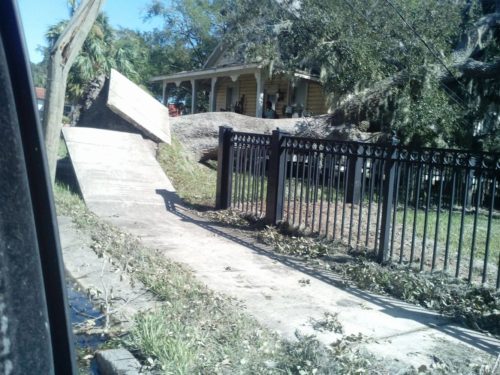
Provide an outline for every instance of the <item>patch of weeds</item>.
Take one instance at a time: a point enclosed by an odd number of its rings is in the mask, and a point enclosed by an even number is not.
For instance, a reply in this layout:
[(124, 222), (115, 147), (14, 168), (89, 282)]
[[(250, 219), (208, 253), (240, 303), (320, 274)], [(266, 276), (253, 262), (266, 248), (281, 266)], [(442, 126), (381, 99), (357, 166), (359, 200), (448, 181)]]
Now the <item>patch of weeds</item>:
[(312, 319), (312, 325), (313, 329), (322, 332), (332, 332), (340, 334), (344, 333), (343, 332), (343, 328), (342, 324), (338, 321), (338, 313), (333, 313), (325, 312), (322, 318), (318, 320)]
[[(272, 373), (298, 374), (302, 375), (311, 374), (357, 374), (370, 373), (374, 374), (387, 372), (384, 368), (382, 364), (366, 353), (353, 349), (346, 345), (341, 347), (325, 347), (313, 336), (296, 334), (297, 341), (285, 343), (279, 356), (280, 362), (276, 364), (277, 371)], [(331, 361), (331, 357), (335, 358), (334, 362)], [(321, 364), (329, 364), (326, 366), (321, 366)]]
[(397, 266), (383, 266), (361, 259), (349, 264), (334, 265), (333, 269), (342, 273), (344, 277), (354, 282), (357, 287), (368, 290), (389, 295), (411, 303), (417, 304), (437, 311), (453, 318), (471, 328), (489, 332), (495, 335), (500, 335), (500, 293), (492, 289), (468, 284), (460, 280), (442, 273), (438, 274), (419, 273), (409, 268)]
[(197, 209), (202, 209), (213, 208), (215, 203), (215, 192), (217, 176), (216, 168), (199, 163), (185, 151), (181, 143), (173, 136), (171, 145), (163, 144), (159, 145), (157, 156), (158, 161), (168, 177), (170, 178), (180, 198), (188, 205)]

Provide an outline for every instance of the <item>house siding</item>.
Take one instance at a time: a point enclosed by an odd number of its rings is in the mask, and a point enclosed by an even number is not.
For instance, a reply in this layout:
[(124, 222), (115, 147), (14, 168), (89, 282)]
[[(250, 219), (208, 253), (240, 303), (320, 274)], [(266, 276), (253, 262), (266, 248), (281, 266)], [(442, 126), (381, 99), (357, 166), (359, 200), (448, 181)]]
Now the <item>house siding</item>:
[(315, 82), (309, 82), (307, 101), (306, 110), (310, 112), (314, 115), (324, 114), (327, 113), (326, 99), (322, 86)]
[(244, 115), (253, 116), (255, 117), (256, 111), (256, 96), (257, 84), (255, 76), (250, 74), (242, 75), (239, 77), (240, 85), (239, 89), (239, 93), (240, 99), (243, 94), (245, 96), (245, 100), (244, 104), (243, 113)]

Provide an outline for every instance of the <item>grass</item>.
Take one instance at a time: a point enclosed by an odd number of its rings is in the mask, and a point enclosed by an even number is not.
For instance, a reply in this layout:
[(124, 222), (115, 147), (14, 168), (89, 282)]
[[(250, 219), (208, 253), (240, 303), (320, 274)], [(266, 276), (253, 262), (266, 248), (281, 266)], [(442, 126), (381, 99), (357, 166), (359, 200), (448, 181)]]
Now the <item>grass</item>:
[[(367, 248), (371, 248), (375, 245), (378, 202), (372, 201), (370, 232), (367, 236), (368, 200), (364, 199), (362, 203), (362, 224), (358, 235), (359, 206), (353, 205), (353, 223), (352, 242), (347, 243), (351, 212), (351, 204), (344, 205), (344, 192), (332, 189), (329, 193), (321, 190), (307, 189), (307, 184), (292, 182), (291, 191), (287, 179), (285, 183), (284, 218), (288, 222), (296, 220), (293, 224), (305, 233), (311, 230), (314, 215), (314, 232), (325, 235), (328, 229), (328, 235), (332, 238), (335, 214), (337, 212), (335, 232), (336, 238), (343, 237), (344, 243), (357, 247), (365, 247), (365, 239), (368, 238)], [(488, 212), (480, 212), (477, 216), (477, 224), (473, 213), (467, 212), (464, 216), (462, 239), (461, 235), (461, 212), (456, 210), (450, 214), (446, 208), (439, 212), (439, 219), (435, 266), (439, 270), (445, 269), (454, 270), (456, 266), (459, 247), (461, 261), (459, 271), (459, 277), (468, 277), (470, 265), (470, 255), (474, 253), (471, 279), (475, 282), (481, 280), (488, 238)], [(415, 228), (414, 254), (412, 261), (417, 267), (424, 253), (422, 251), (425, 231), (425, 248), (424, 267), (430, 269), (432, 265), (436, 231), (437, 213), (436, 209), (430, 209), (427, 215), (427, 223), (425, 228), (425, 211), (421, 209), (416, 210), (412, 207), (408, 207), (405, 222), (404, 242), (402, 241), (403, 213), (401, 205), (396, 213), (394, 244), (394, 259), (399, 259), (401, 250), (403, 254), (402, 262), (410, 261), (414, 222)], [(500, 218), (496, 215), (492, 217), (489, 241), (487, 281), (490, 285), (496, 283), (496, 273), (500, 251)], [(252, 180), (245, 176), (247, 184), (237, 193), (233, 194), (233, 207), (243, 210), (251, 210), (260, 215), (260, 206), (255, 209), (253, 205), (246, 202), (242, 203), (236, 199), (248, 190), (252, 191)], [(448, 239), (448, 262), (445, 266), (446, 240)], [(328, 207), (329, 209), (329, 228), (326, 228)], [(451, 220), (449, 238), (447, 235), (450, 216)], [(344, 229), (340, 229), (344, 214)], [(328, 206), (328, 194), (331, 200)], [(307, 196), (310, 202), (305, 202)], [(289, 194), (292, 199), (288, 202)], [(299, 204), (302, 196), (302, 205)], [(233, 188), (238, 187), (233, 183)], [(296, 191), (294, 185), (298, 185)]]
[(217, 176), (216, 166), (210, 164), (206, 165), (197, 162), (185, 152), (181, 143), (173, 136), (171, 145), (164, 144), (160, 144), (157, 156), (158, 161), (168, 177), (170, 178), (181, 199), (190, 206), (200, 209), (213, 208), (215, 204), (215, 195)]
[[(447, 238), (448, 222), (450, 216), (451, 216), (449, 244), (450, 249), (457, 250), (459, 246), (461, 222), (461, 212), (454, 211), (450, 215), (447, 209), (442, 209), (439, 216), (438, 239), (439, 246), (443, 248)], [(416, 221), (414, 217), (415, 208), (411, 207), (407, 207), (406, 228), (405, 239), (411, 238), (414, 220), (416, 223), (416, 232), (417, 242), (421, 243), (424, 235), (425, 213), (424, 209), (418, 209)], [(476, 257), (483, 257), (485, 253), (486, 245), (488, 222), (488, 215), (483, 212), (478, 214), (477, 219), (477, 224), (475, 253)], [(472, 242), (474, 223), (474, 215), (467, 212), (464, 216), (464, 226), (462, 242), (462, 249), (465, 254), (469, 254), (472, 246)], [(494, 245), (500, 243), (500, 218), (493, 216), (492, 221), (490, 235), (490, 255), (495, 259), (500, 253), (500, 247)], [(434, 242), (437, 217), (437, 212), (434, 208), (428, 211), (427, 234), (427, 243)], [(396, 215), (396, 223), (401, 226), (403, 225), (403, 213), (402, 208), (399, 208)], [(340, 205), (342, 205), (343, 199), (343, 191), (340, 191), (338, 197)], [(377, 210), (377, 201), (374, 200), (372, 209)], [(368, 201), (366, 198), (363, 202), (364, 207), (368, 207)], [(321, 197), (320, 189), (317, 194)], [(397, 242), (401, 238), (396, 238)], [(333, 197), (333, 202), (335, 201), (335, 197)], [(335, 190), (331, 193), (334, 194)]]
[(327, 347), (321, 344), (313, 337), (298, 336), (296, 341), (286, 341), (266, 329), (245, 313), (238, 301), (213, 293), (195, 279), (192, 273), (177, 263), (171, 262), (154, 250), (145, 248), (132, 236), (122, 233), (99, 219), (87, 210), (82, 200), (65, 186), (56, 183), (55, 194), (58, 213), (71, 216), (78, 227), (91, 235), (93, 248), (100, 253), (109, 255), (135, 278), (139, 280), (163, 302), (163, 307), (137, 317), (134, 327), (128, 335), (120, 340), (120, 344), (129, 348), (153, 370), (168, 374), (190, 374), (194, 373), (213, 374), (354, 374), (370, 371), (378, 372), (383, 366), (368, 355), (346, 345)]
[[(444, 252), (446, 242), (449, 218), (451, 217), (450, 233), (449, 240), (449, 249), (455, 253), (459, 248), (461, 221), (461, 212), (454, 211), (450, 216), (448, 210), (440, 212), (438, 232), (438, 248)], [(484, 258), (487, 238), (488, 216), (483, 213), (479, 213), (477, 217), (475, 258)], [(464, 214), (464, 225), (462, 241), (462, 250), (464, 255), (468, 255), (471, 253), (474, 222), (474, 214)], [(500, 218), (496, 217), (492, 217), (490, 236), (490, 259), (497, 259), (500, 254), (500, 222)], [(427, 233), (428, 243), (434, 243), (436, 229), (437, 211), (433, 210), (429, 210), (428, 214)], [(425, 214), (424, 210), (417, 210), (416, 225), (416, 237), (421, 240), (417, 244), (421, 244), (424, 232)], [(405, 239), (411, 239), (413, 225), (415, 221), (413, 207), (407, 211)], [(402, 226), (403, 222), (403, 211), (397, 211), (396, 222)]]

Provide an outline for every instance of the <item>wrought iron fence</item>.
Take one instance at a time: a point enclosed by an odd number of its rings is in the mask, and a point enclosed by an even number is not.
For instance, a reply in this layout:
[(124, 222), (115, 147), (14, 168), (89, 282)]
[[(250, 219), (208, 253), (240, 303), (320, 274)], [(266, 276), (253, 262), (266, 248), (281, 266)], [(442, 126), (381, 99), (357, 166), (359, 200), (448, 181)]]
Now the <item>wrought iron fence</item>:
[(234, 208), (260, 217), (270, 224), (283, 222), (307, 232), (337, 240), (357, 250), (376, 251), (380, 262), (393, 261), (423, 270), (442, 271), (467, 280), (500, 287), (500, 201), (499, 197), (500, 155), (447, 149), (424, 149), (413, 150), (393, 143), (386, 145), (295, 137), (277, 130), (270, 135), (235, 132), (230, 128), (221, 127), (220, 132), (217, 196), (217, 208)]

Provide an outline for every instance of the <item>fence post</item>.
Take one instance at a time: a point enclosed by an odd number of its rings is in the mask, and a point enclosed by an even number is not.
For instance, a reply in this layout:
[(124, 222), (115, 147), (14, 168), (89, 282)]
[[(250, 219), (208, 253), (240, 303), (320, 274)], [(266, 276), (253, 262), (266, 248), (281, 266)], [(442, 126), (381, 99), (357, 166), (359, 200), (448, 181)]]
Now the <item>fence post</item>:
[(346, 203), (359, 204), (360, 200), (360, 194), (362, 179), (362, 169), (363, 159), (359, 156), (363, 151), (363, 146), (356, 144), (355, 150), (351, 150), (353, 154), (349, 156), (348, 169), (348, 174), (349, 178), (347, 186), (346, 199)]
[(286, 157), (286, 150), (282, 147), (282, 140), (284, 136), (288, 134), (279, 130), (279, 128), (272, 132), (270, 147), (267, 193), (266, 208), (266, 215), (265, 220), (267, 224), (275, 225), (282, 220), (283, 215), (284, 183), (284, 176), (286, 172), (286, 167), (285, 163)]
[(390, 257), (390, 239), (393, 209), (394, 204), (398, 204), (394, 200), (394, 195), (395, 189), (397, 189), (395, 176), (397, 165), (397, 156), (398, 156), (396, 147), (399, 143), (399, 140), (394, 134), (391, 139), (385, 166), (384, 171), (384, 176), (379, 177), (384, 178), (382, 202), (382, 214), (380, 232), (380, 237), (378, 253), (378, 262), (383, 263), (388, 261)]
[(217, 170), (216, 202), (216, 209), (228, 209), (231, 205), (231, 198), (233, 166), (233, 148), (231, 140), (231, 137), (233, 133), (233, 128), (226, 126), (219, 126), (219, 143), (218, 147)]

